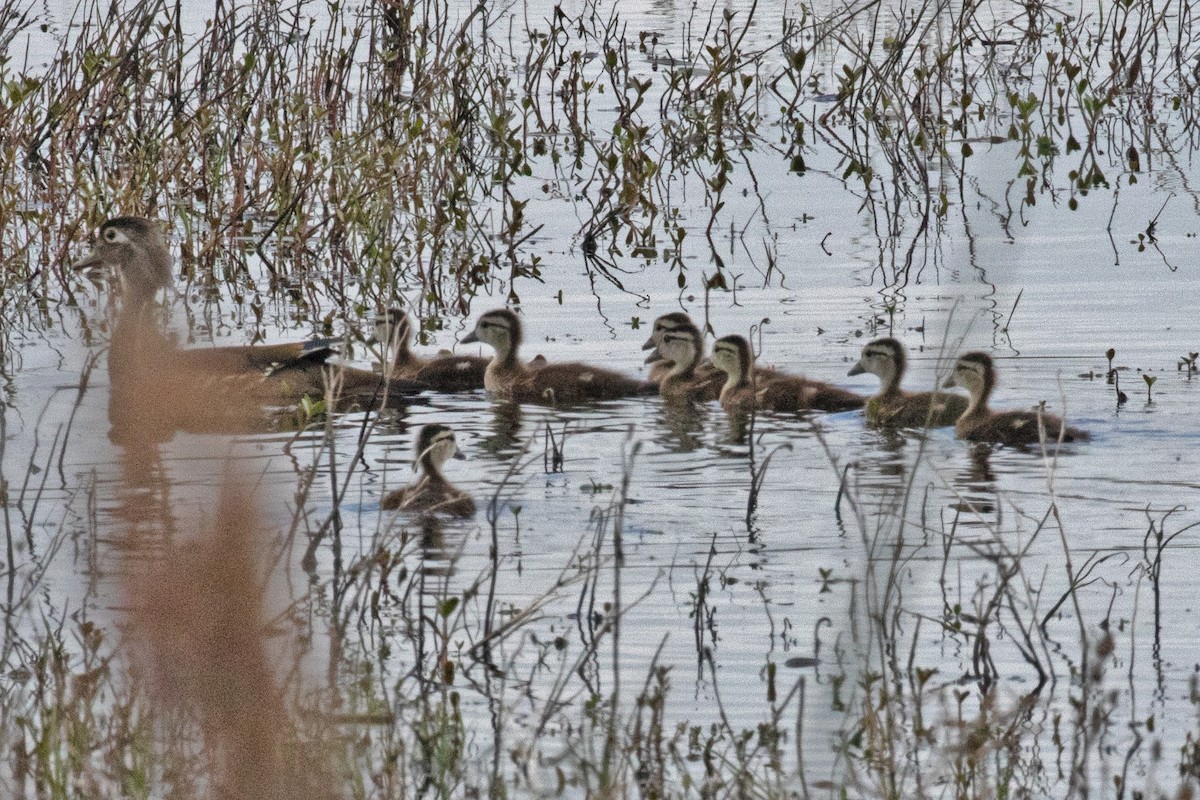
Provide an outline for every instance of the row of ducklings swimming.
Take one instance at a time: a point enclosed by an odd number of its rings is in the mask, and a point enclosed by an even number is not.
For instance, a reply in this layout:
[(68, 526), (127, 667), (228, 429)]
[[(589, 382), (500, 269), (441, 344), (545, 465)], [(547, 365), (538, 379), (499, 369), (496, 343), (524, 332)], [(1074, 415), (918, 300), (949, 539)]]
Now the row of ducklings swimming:
[(704, 363), (703, 334), (685, 313), (675, 312), (658, 317), (643, 349), (651, 351), (649, 381), (642, 381), (611, 370), (580, 363), (547, 363), (540, 357), (527, 364), (518, 357), (524, 331), (519, 317), (507, 308), (485, 312), (463, 343), (481, 342), (495, 349), (491, 360), (475, 356), (445, 356), (421, 360), (410, 351), (411, 326), (403, 311), (390, 310), (377, 321), (375, 338), (388, 344), (395, 377), (413, 379), (439, 391), (461, 391), (483, 387), (496, 396), (523, 402), (565, 404), (658, 394), (669, 402), (718, 400), (727, 412), (816, 410), (836, 412), (864, 408), (870, 424), (897, 427), (936, 427), (954, 425), (960, 438), (1016, 445), (1037, 444), (1043, 434), (1048, 441), (1085, 439), (1086, 432), (1064, 425), (1059, 417), (1030, 410), (992, 411), (987, 404), (997, 379), (994, 365), (987, 353), (969, 352), (959, 358), (945, 386), (966, 388), (968, 396), (942, 392), (908, 392), (900, 388), (907, 363), (904, 347), (894, 338), (877, 339), (864, 346), (860, 360), (848, 374), (872, 373), (881, 379), (881, 392), (868, 399), (843, 388), (769, 368), (756, 369), (749, 342), (741, 335), (724, 336), (713, 343), (711, 363)]
[[(944, 388), (965, 387), (969, 397), (943, 392), (909, 392), (900, 388), (908, 360), (902, 343), (890, 337), (869, 341), (849, 375), (872, 373), (881, 379), (881, 391), (868, 399), (839, 387), (770, 369), (755, 369), (750, 344), (742, 335), (727, 336), (714, 341), (711, 364), (702, 363), (703, 335), (687, 315), (677, 311), (658, 318), (643, 349), (651, 350), (649, 381), (643, 382), (613, 371), (578, 363), (547, 364), (540, 356), (528, 365), (517, 358), (523, 330), (518, 316), (506, 308), (485, 313), (463, 342), (483, 342), (495, 348), (491, 361), (473, 356), (443, 356), (430, 360), (417, 359), (409, 350), (410, 328), (404, 312), (390, 311), (377, 323), (376, 338), (393, 344), (395, 371), (442, 391), (460, 391), (484, 386), (491, 394), (524, 402), (570, 403), (658, 393), (669, 402), (718, 400), (730, 414), (750, 411), (851, 410), (864, 407), (868, 422), (880, 426), (911, 427), (956, 426), (957, 435), (966, 440), (1022, 445), (1054, 440), (1074, 441), (1089, 438), (1086, 432), (1066, 425), (1054, 415), (1027, 410), (993, 411), (986, 405), (997, 380), (994, 364), (987, 354), (973, 351), (960, 356)], [(464, 517), (475, 514), (474, 500), (443, 477), (442, 466), (450, 457), (462, 458), (452, 429), (443, 424), (424, 425), (417, 438), (415, 468), (422, 472), (417, 482), (384, 496), (382, 508), (418, 512), (441, 512)]]
[[(403, 311), (388, 311), (377, 320), (376, 337), (392, 350), (386, 379), (367, 371), (341, 367), (338, 379), (341, 394), (369, 404), (382, 392), (400, 401), (424, 389), (458, 391), (484, 388), (496, 395), (522, 402), (565, 404), (657, 393), (670, 401), (718, 399), (729, 412), (817, 410), (838, 411), (865, 407), (869, 423), (896, 426), (955, 425), (960, 438), (1020, 445), (1039, 442), (1042, 427), (1048, 440), (1085, 438), (1084, 432), (1065, 427), (1058, 417), (1026, 411), (991, 412), (986, 405), (996, 380), (991, 357), (980, 352), (961, 355), (946, 385), (966, 388), (969, 398), (943, 393), (906, 393), (900, 388), (905, 366), (904, 348), (893, 338), (869, 342), (851, 373), (872, 372), (883, 380), (882, 391), (868, 400), (842, 388), (769, 369), (755, 369), (751, 348), (743, 336), (725, 336), (714, 343), (711, 364), (703, 364), (703, 335), (687, 315), (678, 311), (658, 317), (644, 349), (651, 350), (649, 382), (581, 363), (549, 364), (540, 358), (526, 364), (518, 358), (523, 331), (519, 316), (506, 308), (485, 312), (463, 343), (482, 342), (494, 348), (494, 358), (449, 355), (426, 360), (410, 352), (411, 324)], [(180, 349), (140, 323), (159, 290), (172, 284), (171, 255), (160, 225), (142, 217), (117, 217), (103, 224), (90, 252), (76, 268), (113, 267), (125, 293), (124, 326), (139, 333), (114, 342), (109, 361), (114, 373), (132, 363), (143, 367), (125, 383), (139, 383), (160, 372), (171, 376), (160, 395), (179, 403), (206, 392), (195, 390), (213, 384), (226, 393), (241, 388), (249, 401), (286, 402), (306, 393), (323, 393), (329, 347), (303, 343), (269, 346)]]

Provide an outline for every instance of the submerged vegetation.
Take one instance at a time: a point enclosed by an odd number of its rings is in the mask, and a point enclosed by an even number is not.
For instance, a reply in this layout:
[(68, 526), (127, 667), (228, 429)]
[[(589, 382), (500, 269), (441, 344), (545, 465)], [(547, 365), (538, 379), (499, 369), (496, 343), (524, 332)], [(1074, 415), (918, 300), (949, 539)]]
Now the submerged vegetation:
[[(515, 579), (500, 541), (517, 540), (525, 523), (513, 485), (527, 469), (563, 473), (564, 454), (581, 448), (566, 420), (507, 453), (509, 472), (481, 498), (479, 523), (370, 516), (363, 448), (392, 423), (305, 410), (308, 427), (280, 446), (297, 466), (295, 494), (285, 502), (257, 484), (263, 476), (221, 474), (188, 515), (178, 487), (213, 482), (164, 462), (155, 448), (123, 453), (117, 476), (51, 495), (73, 511), (50, 514), (45, 481), (61, 472), (78, 400), (65, 427), (16, 451), (2, 413), (7, 628), (0, 658), (0, 785), (13, 797), (1194, 797), (1200, 791), (1200, 677), (1167, 707), (1160, 580), (1166, 555), (1194, 525), (1179, 510), (1148, 505), (1142, 558), (1130, 563), (1101, 548), (1079, 557), (1048, 458), (1045, 494), (1015, 500), (961, 492), (990, 473), (987, 449), (974, 451), (952, 514), (931, 501), (924, 442), (905, 455), (892, 481), (828, 453), (837, 498), (830, 500), (850, 558), (822, 567), (812, 593), (837, 597), (838, 621), (788, 616), (766, 580), (739, 586), (715, 537), (688, 585), (669, 588), (687, 607), (687, 620), (652, 618), (658, 648), (631, 647), (629, 627), (662, 587), (627, 578), (632, 476), (639, 470), (639, 443), (627, 440), (622, 463), (583, 492), (598, 505), (564, 540), (553, 572)], [(747, 283), (728, 252), (777, 284), (795, 269), (774, 234), (806, 212), (774, 203), (779, 181), (836, 183), (878, 236), (875, 267), (892, 288), (922, 280), (945, 222), (966, 205), (987, 202), (996, 228), (1011, 239), (1042, 204), (1106, 203), (1152, 170), (1183, 175), (1195, 143), (1200, 37), (1189, 5), (1125, 2), (1068, 10), (1035, 3), (696, 6), (679, 32), (631, 26), (622, 3), (218, 2), (202, 27), (179, 2), (83, 3), (72, 20), (47, 17), (42, 4), (0, 0), (0, 346), (8, 374), (20, 333), (78, 320), (87, 335), (99, 324), (69, 266), (104, 219), (136, 213), (170, 221), (191, 332), (233, 322), (254, 338), (291, 326), (329, 335), (371, 308), (407, 297), (428, 333), (463, 315), (479, 294), (517, 299), (534, 281), (547, 281), (546, 224), (567, 224), (569, 240), (592, 277), (624, 289), (627, 274), (653, 270), (700, 297)], [(718, 603), (723, 591), (760, 604), (768, 651), (759, 667), (756, 708), (724, 703)], [(746, 514), (751, 549), (785, 445), (750, 427)], [(125, 595), (100, 604), (47, 589), (56, 564), (71, 554), (95, 580), (110, 572)], [(991, 149), (1001, 153), (1006, 194), (985, 198), (970, 165)], [(1034, 573), (1025, 554), (1049, 540), (1062, 544), (1055, 568)], [(688, 664), (663, 659), (669, 636), (695, 642)], [(934, 575), (940, 614), (909, 600)], [(694, 723), (672, 706), (681, 694), (712, 712)], [(1148, 212), (1141, 247), (1154, 245), (1158, 216)]]

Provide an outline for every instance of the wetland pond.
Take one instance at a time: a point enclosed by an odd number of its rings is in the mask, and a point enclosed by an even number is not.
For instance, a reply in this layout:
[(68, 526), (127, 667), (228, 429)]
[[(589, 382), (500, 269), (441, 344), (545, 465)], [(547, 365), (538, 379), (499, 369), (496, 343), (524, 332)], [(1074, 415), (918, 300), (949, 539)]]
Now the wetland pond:
[[(502, 6), (428, 3), (85, 7), (3, 4), (3, 316), (6, 629), (0, 697), (2, 782), (9, 797), (240, 795), (236, 752), (202, 698), (171, 705), (188, 669), (154, 677), (155, 625), (139, 587), (203, 545), (234, 485), (255, 507), (261, 616), (241, 633), (265, 655), (285, 717), (262, 713), (314, 773), (302, 796), (1191, 797), (1200, 786), (1200, 623), (1190, 570), (1200, 568), (1200, 432), (1195, 91), (1200, 39), (1190, 5), (850, 4), (623, 2), (529, 3)], [(858, 412), (757, 415), (748, 431), (713, 402), (682, 411), (651, 396), (560, 408), (433, 392), (400, 413), (281, 411), (276, 428), (230, 435), (177, 432), (136, 449), (111, 434), (107, 357), (120, 287), (72, 272), (102, 220), (122, 213), (160, 218), (170, 232), (176, 276), (155, 321), (193, 347), (346, 337), (359, 364), (375, 308), (399, 304), (422, 323), (419, 351), (491, 354), (460, 342), (482, 312), (508, 304), (524, 318), (526, 357), (588, 362), (644, 377), (642, 345), (656, 316), (683, 309), (713, 337), (752, 334), (760, 363), (873, 394), (877, 378), (846, 375), (868, 340), (894, 335), (910, 350), (909, 390), (944, 382), (955, 353), (983, 349), (998, 363), (994, 408), (1046, 407), (1092, 435), (1055, 453), (961, 442), (952, 429), (879, 431)], [(427, 520), (380, 510), (382, 495), (411, 481), (414, 437), (430, 421), (452, 426), (465, 457), (445, 471), (479, 506), (474, 518)], [(240, 698), (237, 665), (219, 664), (207, 690)], [(204, 574), (223, 592), (220, 558)]]

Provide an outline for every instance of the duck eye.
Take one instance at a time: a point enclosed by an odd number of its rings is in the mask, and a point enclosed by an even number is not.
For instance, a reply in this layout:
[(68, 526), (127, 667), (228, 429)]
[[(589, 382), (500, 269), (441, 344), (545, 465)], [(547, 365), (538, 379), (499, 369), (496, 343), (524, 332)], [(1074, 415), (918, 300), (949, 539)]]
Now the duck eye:
[(104, 237), (106, 241), (112, 242), (116, 241), (117, 237), (117, 232), (113, 229), (109, 229), (104, 233)]

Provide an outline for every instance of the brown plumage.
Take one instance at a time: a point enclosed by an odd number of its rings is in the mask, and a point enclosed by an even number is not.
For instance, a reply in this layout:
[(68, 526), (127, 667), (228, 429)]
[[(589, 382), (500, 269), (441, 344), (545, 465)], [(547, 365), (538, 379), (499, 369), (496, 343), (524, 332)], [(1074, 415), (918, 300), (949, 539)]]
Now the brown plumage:
[(849, 371), (849, 375), (868, 373), (878, 376), (881, 381), (881, 391), (867, 401), (865, 411), (867, 423), (883, 427), (936, 427), (953, 425), (968, 407), (968, 399), (960, 395), (941, 392), (906, 392), (900, 388), (907, 364), (905, 349), (899, 341), (889, 336), (872, 341), (864, 346), (859, 362)]
[(498, 309), (482, 314), (473, 331), (463, 339), (463, 343), (482, 342), (493, 347), (496, 353), (485, 371), (485, 388), (494, 396), (526, 402), (560, 405), (620, 398), (635, 395), (657, 393), (657, 387), (613, 371), (580, 363), (547, 364), (537, 369), (520, 362), (518, 355), (523, 336), (522, 325), (516, 314), (508, 309)]
[(413, 484), (387, 494), (380, 503), (383, 509), (427, 514), (440, 513), (458, 517), (472, 517), (476, 510), (475, 502), (467, 493), (454, 487), (441, 473), (442, 465), (451, 458), (462, 459), (463, 455), (457, 447), (453, 430), (447, 426), (438, 424), (427, 424), (420, 429), (415, 448), (414, 469), (421, 469), (421, 477)]
[(483, 389), (488, 359), (470, 355), (441, 355), (431, 358), (423, 358), (411, 352), (412, 327), (407, 312), (398, 308), (392, 308), (380, 314), (376, 319), (374, 339), (385, 346), (385, 353), (392, 353), (392, 376), (416, 380), (434, 390), (442, 392), (463, 392)]
[(838, 387), (796, 376), (790, 376), (775, 372), (760, 375), (755, 371), (752, 352), (748, 341), (740, 335), (722, 337), (714, 343), (712, 360), (714, 366), (728, 376), (720, 396), (721, 406), (731, 413), (744, 413), (752, 409), (786, 412), (809, 410), (840, 411), (861, 408), (865, 400), (861, 396)]
[(956, 432), (959, 438), (971, 441), (992, 442), (1017, 446), (1036, 444), (1042, 440), (1040, 428), (1045, 430), (1045, 440), (1049, 443), (1061, 440), (1068, 442), (1089, 439), (1089, 434), (1085, 431), (1064, 425), (1063, 419), (1053, 415), (1027, 410), (1016, 410), (999, 412), (991, 411), (987, 404), (996, 382), (996, 373), (991, 356), (982, 352), (969, 352), (959, 357), (950, 378), (945, 383), (946, 387), (958, 386), (967, 389), (970, 396), (968, 408), (956, 422)]

